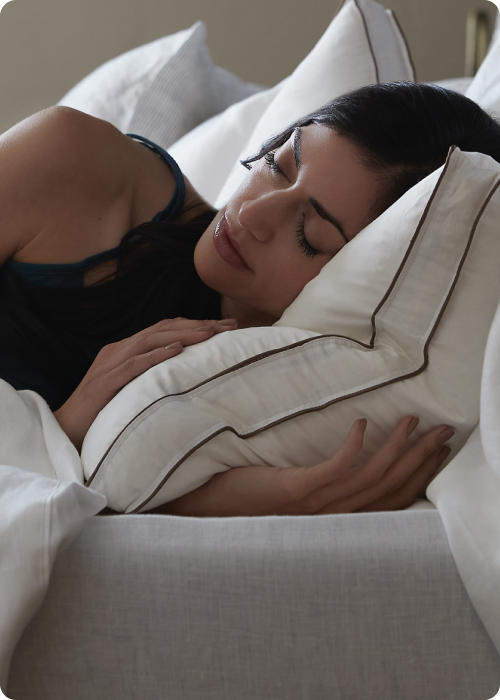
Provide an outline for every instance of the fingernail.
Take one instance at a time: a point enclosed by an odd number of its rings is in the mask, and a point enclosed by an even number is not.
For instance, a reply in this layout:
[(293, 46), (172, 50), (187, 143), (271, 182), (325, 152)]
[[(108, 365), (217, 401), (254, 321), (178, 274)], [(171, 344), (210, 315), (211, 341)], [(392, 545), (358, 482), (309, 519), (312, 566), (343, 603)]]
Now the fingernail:
[(451, 451), (451, 448), (448, 446), (444, 446), (439, 450), (438, 457), (439, 461), (444, 461)]
[(237, 323), (237, 319), (233, 318), (231, 319), (224, 319), (217, 321), (217, 325), (236, 325)]
[(358, 422), (361, 430), (365, 431), (367, 426), (367, 419), (365, 418), (361, 419), (360, 418)]
[(182, 347), (182, 343), (180, 342), (175, 342), (167, 346), (166, 347), (167, 350), (174, 350), (180, 348), (178, 347)]
[(438, 444), (442, 444), (448, 440), (455, 435), (455, 431), (449, 426), (447, 426), (440, 431), (436, 437), (436, 443)]
[(213, 330), (213, 326), (203, 326), (195, 329), (195, 331), (202, 332)]
[(407, 435), (409, 436), (414, 431), (417, 426), (420, 420), (416, 417), (412, 417), (409, 421), (407, 425)]

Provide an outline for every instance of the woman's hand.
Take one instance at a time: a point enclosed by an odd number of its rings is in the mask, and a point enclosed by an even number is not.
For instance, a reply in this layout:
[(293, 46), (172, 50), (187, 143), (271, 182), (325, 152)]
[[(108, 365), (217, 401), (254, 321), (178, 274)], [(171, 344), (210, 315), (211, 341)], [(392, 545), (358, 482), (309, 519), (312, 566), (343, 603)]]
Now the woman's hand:
[(407, 440), (418, 424), (418, 418), (409, 416), (401, 420), (381, 449), (362, 466), (352, 466), (362, 447), (366, 420), (359, 420), (354, 423), (344, 444), (331, 459), (311, 467), (274, 468), (255, 466), (234, 468), (215, 475), (203, 486), (158, 508), (154, 512), (168, 514), (201, 517), (253, 516), (258, 515), (302, 515), (348, 513), (364, 511), (397, 510), (409, 507), (426, 488), (449, 453), (451, 448), (442, 445), (455, 434), (451, 427), (442, 425), (432, 429), (404, 452)]
[(237, 319), (211, 320), (189, 320), (181, 317), (162, 321), (129, 338), (103, 347), (80, 384), (69, 398), (54, 414), (62, 428), (76, 447), (80, 451), (84, 436), (100, 411), (126, 384), (152, 367), (180, 353), (185, 345), (193, 345), (211, 338), (214, 334), (237, 329)]

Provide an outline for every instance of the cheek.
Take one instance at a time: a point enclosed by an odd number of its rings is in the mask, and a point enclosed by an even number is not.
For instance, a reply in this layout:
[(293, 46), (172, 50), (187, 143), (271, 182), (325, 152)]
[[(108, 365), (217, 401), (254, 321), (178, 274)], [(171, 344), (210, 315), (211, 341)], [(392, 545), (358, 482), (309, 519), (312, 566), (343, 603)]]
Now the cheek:
[(305, 260), (296, 260), (292, 263), (282, 265), (279, 270), (274, 270), (274, 274), (269, 276), (268, 278), (273, 288), (272, 292), (268, 290), (270, 298), (274, 300), (275, 312), (280, 316), (285, 310), (300, 294), (308, 283), (317, 276), (330, 259), (313, 261), (305, 259)]

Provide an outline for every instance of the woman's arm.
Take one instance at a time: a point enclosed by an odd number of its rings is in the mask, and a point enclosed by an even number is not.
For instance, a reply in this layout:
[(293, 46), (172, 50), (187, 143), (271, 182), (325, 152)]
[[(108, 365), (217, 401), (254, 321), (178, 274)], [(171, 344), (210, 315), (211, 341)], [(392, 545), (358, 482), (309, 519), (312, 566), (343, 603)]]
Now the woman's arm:
[(60, 425), (77, 449), (80, 450), (85, 435), (98, 414), (126, 384), (152, 367), (173, 357), (181, 352), (184, 346), (196, 344), (204, 341), (219, 333), (236, 329), (237, 325), (236, 319), (212, 320), (191, 320), (180, 318), (166, 319), (143, 331), (121, 341), (103, 347), (80, 384), (69, 398), (54, 414)]
[(344, 444), (331, 459), (312, 467), (273, 468), (257, 466), (234, 468), (214, 476), (203, 486), (152, 511), (154, 513), (199, 517), (217, 517), (271, 515), (303, 515), (348, 513), (364, 511), (399, 510), (409, 507), (424, 491), (449, 453), (451, 448), (442, 445), (453, 436), (454, 430), (448, 426), (438, 426), (419, 439), (414, 445), (405, 451), (407, 440), (418, 424), (418, 419), (410, 416), (400, 421), (387, 441), (377, 453), (362, 466), (352, 466), (362, 447), (366, 420), (356, 420)]

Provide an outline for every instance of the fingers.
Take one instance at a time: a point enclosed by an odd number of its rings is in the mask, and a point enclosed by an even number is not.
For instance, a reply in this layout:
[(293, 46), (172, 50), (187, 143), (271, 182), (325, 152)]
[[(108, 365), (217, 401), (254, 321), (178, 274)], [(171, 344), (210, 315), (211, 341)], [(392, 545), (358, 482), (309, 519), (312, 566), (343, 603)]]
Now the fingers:
[(237, 329), (238, 325), (237, 319), (233, 318), (234, 319), (223, 319), (219, 321), (215, 322), (214, 331), (216, 334), (230, 330), (234, 330)]
[(383, 478), (375, 488), (383, 488), (388, 492), (394, 492), (402, 486), (416, 470), (425, 464), (427, 459), (435, 455), (446, 441), (450, 439), (454, 434), (454, 430), (449, 426), (442, 425), (435, 428), (424, 435), (412, 446), (405, 451), (404, 454), (394, 461), (386, 471)]
[(217, 320), (211, 319), (199, 320), (187, 319), (183, 317), (177, 317), (173, 319), (165, 319), (144, 330), (143, 332), (171, 331), (180, 330), (192, 330), (201, 327), (211, 327), (216, 332), (222, 332), (226, 330), (231, 330), (237, 327), (237, 319), (232, 318)]
[[(362, 430), (363, 434), (366, 427), (366, 420), (358, 421), (353, 425), (346, 441), (340, 450), (336, 452), (332, 459), (311, 469), (318, 470), (322, 477), (317, 479), (318, 491), (314, 496), (318, 507), (323, 507), (335, 501), (342, 504), (348, 498), (359, 497), (359, 494), (372, 487), (376, 488), (387, 470), (401, 452), (409, 436), (414, 430), (419, 420), (412, 416), (407, 416), (400, 421), (380, 450), (364, 466), (353, 468), (353, 464), (362, 447), (362, 434), (360, 441), (358, 435), (356, 443), (356, 431)], [(377, 498), (384, 494), (377, 492)], [(338, 512), (351, 512), (342, 509)]]
[(442, 446), (426, 459), (422, 464), (400, 488), (393, 492), (357, 510), (357, 512), (370, 512), (405, 509), (411, 506), (419, 496), (423, 495), (425, 491), (452, 450), (449, 446)]
[(198, 343), (208, 339), (215, 334), (238, 328), (236, 319), (224, 319), (220, 321), (210, 320), (203, 321), (184, 319), (173, 319), (163, 321), (135, 335), (129, 340), (138, 347), (138, 355), (147, 352), (159, 347), (165, 347), (174, 342), (181, 342), (184, 346)]
[(408, 439), (419, 423), (419, 419), (414, 416), (407, 416), (399, 421), (395, 428), (387, 440), (382, 446), (368, 462), (364, 471), (366, 479), (363, 484), (367, 487), (371, 484), (378, 483), (382, 476), (391, 464), (393, 464), (404, 448)]
[(215, 334), (238, 328), (236, 319), (210, 320), (206, 321), (192, 320), (179, 317), (174, 319), (166, 319), (129, 338), (105, 346), (100, 351), (83, 379), (58, 413), (57, 418), (61, 425), (76, 447), (80, 449), (84, 435), (99, 412), (130, 381), (160, 363), (180, 353), (185, 345), (191, 345), (207, 340)]
[(401, 420), (379, 451), (363, 466), (353, 466), (362, 446), (366, 421), (357, 421), (353, 426), (344, 445), (330, 460), (305, 470), (303, 476), (297, 475), (296, 480), (309, 487), (308, 506), (309, 512), (322, 513), (338, 513), (355, 512), (362, 509), (369, 509), (376, 504), (379, 509), (389, 505), (401, 508), (412, 503), (432, 479), (449, 452), (448, 448), (442, 449), (443, 443), (452, 437), (454, 430), (448, 426), (439, 426), (427, 433), (408, 449), (403, 451), (409, 437), (419, 422), (415, 417), (408, 416)]
[[(362, 471), (371, 472), (372, 459), (362, 469), (357, 480), (355, 474), (348, 486), (352, 487), (350, 495), (346, 489), (338, 491), (340, 498), (333, 496), (327, 512), (346, 512), (371, 511), (377, 503), (376, 509), (401, 509), (409, 506), (426, 487), (448, 455), (450, 449), (442, 444), (454, 435), (452, 427), (441, 425), (425, 434), (411, 447), (385, 468), (375, 483), (371, 473), (363, 478)], [(363, 488), (366, 483), (370, 484)]]
[(181, 318), (163, 321), (123, 342), (122, 348), (118, 349), (115, 343), (114, 362), (114, 367), (110, 367), (106, 374), (106, 380), (109, 391), (110, 398), (116, 394), (120, 389), (135, 378), (158, 364), (179, 354), (185, 346), (193, 345), (208, 339), (217, 333), (235, 329), (237, 325), (236, 319), (224, 319), (220, 321), (200, 321)]
[(149, 352), (139, 355), (132, 356), (116, 367), (99, 378), (95, 378), (94, 382), (98, 382), (106, 387), (106, 391), (105, 404), (109, 401), (127, 384), (138, 376), (155, 366), (179, 354), (183, 350), (183, 346), (181, 342), (175, 342), (166, 347), (157, 348)]
[(366, 419), (358, 419), (352, 426), (344, 443), (331, 459), (317, 465), (309, 467), (300, 467), (295, 469), (291, 473), (290, 468), (286, 469), (286, 476), (289, 487), (289, 497), (297, 499), (307, 499), (306, 507), (313, 512), (331, 500), (331, 489), (334, 493), (338, 493), (342, 477), (347, 475), (351, 470), (355, 460), (363, 446), (363, 439), (367, 424)]
[(238, 328), (236, 319), (224, 319), (220, 321), (211, 320), (204, 321), (177, 318), (175, 319), (166, 319), (124, 340), (106, 346), (99, 352), (99, 374), (109, 372), (118, 367), (125, 362), (135, 357), (146, 354), (158, 349), (160, 351), (176, 342), (180, 342), (184, 346), (196, 344), (207, 340), (215, 334)]

